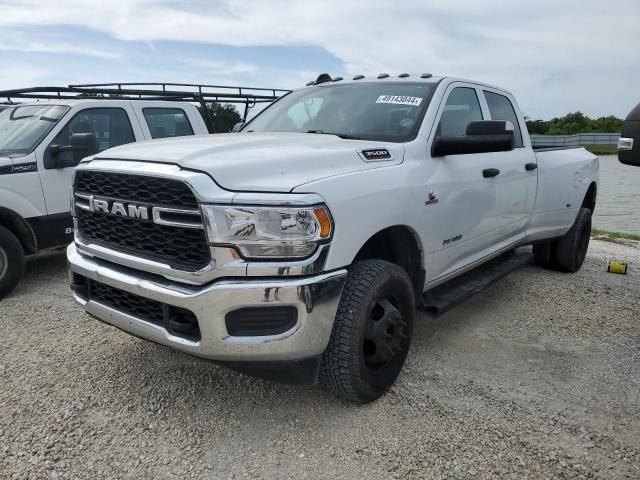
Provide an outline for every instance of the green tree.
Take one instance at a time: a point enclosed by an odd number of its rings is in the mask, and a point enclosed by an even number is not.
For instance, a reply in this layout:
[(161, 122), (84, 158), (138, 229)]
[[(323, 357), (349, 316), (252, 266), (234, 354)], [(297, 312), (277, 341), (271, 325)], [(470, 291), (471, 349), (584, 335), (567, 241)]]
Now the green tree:
[(546, 135), (571, 135), (581, 133), (620, 133), (623, 121), (614, 116), (601, 117), (597, 119), (592, 119), (578, 111), (559, 118), (554, 118), (548, 121), (540, 120), (532, 120), (526, 119), (526, 123), (530, 134)]
[(233, 104), (206, 103), (206, 111), (200, 105), (198, 108), (205, 122), (210, 133), (226, 133), (230, 132), (235, 124), (242, 121), (241, 116)]

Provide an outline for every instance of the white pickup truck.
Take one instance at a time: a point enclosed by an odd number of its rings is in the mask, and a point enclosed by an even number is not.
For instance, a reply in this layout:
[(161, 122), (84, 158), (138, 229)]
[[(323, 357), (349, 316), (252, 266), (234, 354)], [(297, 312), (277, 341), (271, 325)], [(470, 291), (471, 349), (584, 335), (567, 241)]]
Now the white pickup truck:
[(16, 286), (24, 270), (25, 256), (67, 246), (73, 239), (73, 232), (69, 198), (73, 169), (83, 157), (123, 144), (157, 138), (209, 133), (195, 105), (182, 102), (151, 101), (87, 98), (78, 100), (61, 99), (18, 104), (12, 106), (2, 105), (0, 112), (0, 299)]
[(356, 402), (372, 401), (384, 393), (397, 378), (409, 351), (416, 307), (421, 307), (424, 293), (518, 246), (533, 244), (536, 263), (547, 268), (575, 273), (581, 266), (587, 252), (598, 181), (598, 159), (581, 148), (533, 151), (523, 118), (511, 93), (483, 83), (431, 75), (334, 79), (323, 73), (313, 84), (283, 96), (235, 133), (125, 145), (85, 159), (76, 170), (73, 191), (76, 241), (67, 250), (74, 299), (92, 316), (136, 336), (257, 375), (297, 383), (317, 381), (343, 399)]

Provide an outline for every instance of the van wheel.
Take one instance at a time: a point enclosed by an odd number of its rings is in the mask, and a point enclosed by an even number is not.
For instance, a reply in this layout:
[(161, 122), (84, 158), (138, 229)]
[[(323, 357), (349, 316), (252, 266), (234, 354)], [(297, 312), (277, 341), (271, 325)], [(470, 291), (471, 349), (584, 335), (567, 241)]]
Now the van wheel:
[(581, 267), (586, 257), (591, 235), (592, 215), (590, 210), (586, 208), (581, 208), (572, 228), (562, 237), (558, 240), (555, 258), (560, 270), (573, 273), (578, 271)]
[(8, 230), (0, 225), (0, 299), (7, 295), (17, 284), (24, 272), (25, 264), (24, 252), (22, 246), (17, 238)]
[(415, 311), (414, 290), (407, 273), (395, 264), (380, 260), (366, 260), (355, 264), (350, 268), (336, 316), (328, 347), (322, 355), (319, 378), (321, 385), (343, 400), (359, 403), (371, 402), (385, 393), (394, 382), (402, 368), (409, 350), (413, 330)]

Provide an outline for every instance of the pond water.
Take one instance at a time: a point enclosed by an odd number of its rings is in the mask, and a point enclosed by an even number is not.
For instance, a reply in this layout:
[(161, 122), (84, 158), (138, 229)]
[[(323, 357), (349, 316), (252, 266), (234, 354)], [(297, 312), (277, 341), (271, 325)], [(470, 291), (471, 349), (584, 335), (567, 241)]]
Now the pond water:
[(640, 234), (640, 167), (636, 167), (624, 165), (618, 161), (617, 156), (600, 156), (600, 180), (596, 210), (593, 221), (594, 228), (605, 230), (629, 233)]

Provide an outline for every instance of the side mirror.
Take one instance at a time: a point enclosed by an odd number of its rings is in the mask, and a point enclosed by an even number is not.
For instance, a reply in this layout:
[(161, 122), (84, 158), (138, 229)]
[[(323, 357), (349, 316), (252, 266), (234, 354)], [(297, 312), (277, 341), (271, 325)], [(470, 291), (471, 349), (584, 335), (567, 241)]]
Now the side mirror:
[(640, 166), (640, 103), (632, 110), (623, 123), (621, 134), (618, 144), (618, 157), (620, 162), (627, 165), (636, 166)]
[(70, 139), (70, 145), (51, 145), (46, 153), (44, 165), (46, 169), (55, 169), (73, 167), (79, 164), (82, 159), (88, 156), (98, 153), (97, 140), (94, 133), (73, 133)]
[(437, 136), (433, 142), (431, 155), (435, 157), (450, 155), (494, 152), (514, 150), (514, 127), (512, 123), (508, 121), (484, 120), (478, 121), (470, 122), (467, 127), (465, 136)]
[(240, 130), (245, 124), (245, 122), (239, 122), (234, 125), (232, 129), (232, 133), (236, 133), (240, 131)]

